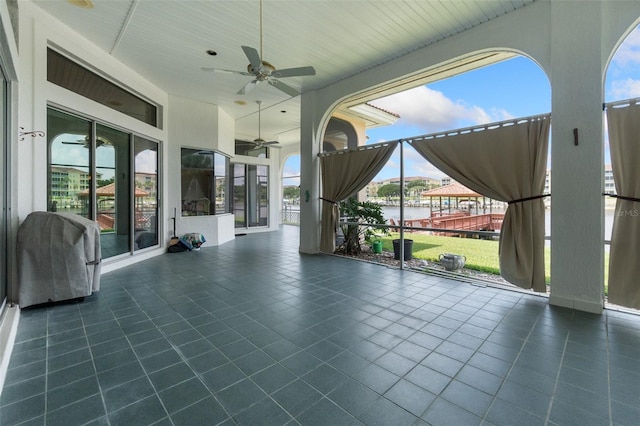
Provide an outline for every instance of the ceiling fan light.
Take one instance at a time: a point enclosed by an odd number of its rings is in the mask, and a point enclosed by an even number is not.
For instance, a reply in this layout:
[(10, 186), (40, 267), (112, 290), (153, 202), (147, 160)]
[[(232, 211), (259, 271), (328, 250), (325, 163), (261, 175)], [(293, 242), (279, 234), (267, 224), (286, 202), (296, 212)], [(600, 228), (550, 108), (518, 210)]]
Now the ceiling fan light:
[(67, 0), (67, 2), (74, 6), (86, 9), (90, 9), (94, 8), (94, 3), (90, 0)]
[(274, 66), (268, 62), (263, 60), (262, 63), (264, 69), (264, 73), (269, 75), (275, 71), (276, 70), (275, 66)]

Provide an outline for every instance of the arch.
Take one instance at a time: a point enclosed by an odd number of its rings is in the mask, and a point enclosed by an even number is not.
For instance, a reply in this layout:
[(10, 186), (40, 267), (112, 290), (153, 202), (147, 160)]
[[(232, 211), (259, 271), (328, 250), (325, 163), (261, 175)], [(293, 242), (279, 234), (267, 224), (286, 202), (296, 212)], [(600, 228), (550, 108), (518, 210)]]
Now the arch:
[[(603, 168), (604, 180), (604, 192), (608, 194), (616, 194), (621, 197), (634, 196), (633, 189), (627, 182), (635, 178), (632, 164), (637, 153), (624, 135), (629, 130), (627, 121), (618, 119), (619, 114), (625, 115), (629, 118), (637, 114), (633, 106), (640, 94), (640, 59), (637, 54), (640, 49), (640, 16), (621, 35), (610, 52), (603, 75), (603, 83), (607, 126), (610, 132), (615, 129), (613, 133), (605, 132), (602, 139), (604, 154)], [(625, 255), (629, 252), (628, 244), (622, 242), (627, 235), (637, 235), (637, 230), (633, 227), (636, 217), (627, 218), (628, 214), (637, 216), (636, 203), (626, 201), (622, 198), (605, 197), (603, 203), (604, 227), (604, 267), (606, 272), (604, 278), (604, 288), (608, 295), (608, 302), (630, 308), (639, 309), (637, 289), (628, 275), (637, 273), (635, 263)], [(613, 153), (610, 147), (609, 134), (615, 138), (615, 149)], [(621, 267), (629, 274), (620, 274)], [(620, 108), (613, 108), (612, 104), (618, 104)], [(622, 148), (625, 156), (619, 155)], [(631, 98), (630, 104), (624, 105)]]
[(442, 80), (500, 62), (513, 57), (519, 56), (529, 59), (541, 69), (550, 83), (549, 71), (536, 57), (521, 49), (502, 47), (493, 47), (474, 50), (436, 64), (427, 66), (416, 72), (411, 72), (364, 89), (342, 95), (334, 99), (321, 99), (315, 105), (317, 111), (325, 109), (317, 119), (318, 126), (315, 130), (318, 140), (324, 140), (326, 128), (334, 117), (335, 112), (343, 105), (351, 106), (420, 86)]
[[(344, 111), (344, 105), (353, 106), (375, 99), (380, 96), (404, 91), (410, 88), (421, 87), (453, 76), (455, 68), (461, 74), (469, 73), (479, 68), (486, 68), (482, 66), (473, 66), (471, 63), (478, 58), (492, 58), (492, 51), (484, 50), (480, 52), (472, 52), (460, 58), (455, 58), (442, 64), (423, 70), (421, 75), (408, 75), (400, 81), (396, 80), (389, 80), (386, 84), (370, 88), (366, 90), (343, 97), (340, 101), (335, 101), (330, 111), (323, 111), (325, 116), (332, 115), (339, 111)], [(539, 62), (526, 53), (513, 50), (497, 48), (493, 50), (501, 59), (521, 57), (520, 63), (527, 61), (530, 65), (526, 66), (534, 72), (536, 87), (542, 87), (544, 95), (540, 103), (536, 103), (534, 107), (526, 109), (522, 115), (534, 115), (548, 112), (551, 105), (550, 82), (548, 74)], [(504, 91), (499, 99), (505, 104), (508, 99), (516, 97)], [(416, 136), (421, 133), (398, 134), (397, 138)], [(503, 72), (510, 72), (514, 66), (502, 67)], [(509, 117), (487, 121), (478, 121), (478, 123), (486, 123), (492, 121), (501, 121)], [(328, 118), (326, 129), (330, 129), (330, 124), (333, 118)], [(457, 69), (453, 64), (460, 61), (461, 66)], [(488, 70), (494, 62), (484, 64)], [(444, 127), (441, 131), (454, 129), (455, 127)], [(528, 80), (516, 80), (517, 85), (522, 83)], [(322, 102), (316, 102), (315, 106), (322, 105)], [(503, 107), (499, 104), (494, 104), (495, 107)], [(320, 113), (321, 109), (316, 109), (316, 113)], [(520, 114), (520, 110), (513, 113)], [(381, 109), (387, 109), (383, 105)], [(391, 136), (389, 140), (395, 139)]]
[(333, 151), (347, 148), (352, 149), (358, 146), (358, 135), (353, 125), (347, 121), (336, 117), (331, 117), (328, 122), (324, 132), (323, 145), (323, 151)]

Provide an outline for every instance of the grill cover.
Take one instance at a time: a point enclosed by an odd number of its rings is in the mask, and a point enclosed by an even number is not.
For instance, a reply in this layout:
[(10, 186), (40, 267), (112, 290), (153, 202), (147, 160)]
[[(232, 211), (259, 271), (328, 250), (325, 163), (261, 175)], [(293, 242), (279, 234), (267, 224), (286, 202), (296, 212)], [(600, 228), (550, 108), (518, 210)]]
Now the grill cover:
[(93, 291), (98, 291), (100, 286), (100, 271), (101, 251), (99, 226), (93, 221), (72, 213), (34, 212), (30, 213), (18, 229), (17, 252), (19, 283), (19, 306), (24, 307), (36, 304), (67, 300), (91, 295)]

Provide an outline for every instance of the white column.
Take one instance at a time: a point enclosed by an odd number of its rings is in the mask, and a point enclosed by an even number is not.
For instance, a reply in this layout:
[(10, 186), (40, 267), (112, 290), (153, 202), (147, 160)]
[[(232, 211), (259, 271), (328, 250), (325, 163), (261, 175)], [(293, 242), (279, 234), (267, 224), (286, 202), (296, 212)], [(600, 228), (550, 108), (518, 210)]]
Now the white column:
[(316, 107), (317, 103), (317, 92), (306, 92), (301, 97), (300, 162), (300, 241), (299, 252), (313, 254), (319, 253), (320, 237), (320, 224), (321, 220), (320, 209), (321, 205), (320, 194), (320, 165), (318, 155), (321, 149), (319, 125), (320, 121)]
[[(577, 2), (553, 1), (551, 15), (552, 25), (550, 78), (552, 90), (552, 110), (551, 251), (551, 304), (597, 313), (601, 313), (603, 306), (603, 201), (601, 196), (603, 185), (603, 69), (601, 47), (602, 12), (600, 2), (581, 2), (577, 8)], [(578, 146), (574, 142), (574, 128), (578, 133)]]

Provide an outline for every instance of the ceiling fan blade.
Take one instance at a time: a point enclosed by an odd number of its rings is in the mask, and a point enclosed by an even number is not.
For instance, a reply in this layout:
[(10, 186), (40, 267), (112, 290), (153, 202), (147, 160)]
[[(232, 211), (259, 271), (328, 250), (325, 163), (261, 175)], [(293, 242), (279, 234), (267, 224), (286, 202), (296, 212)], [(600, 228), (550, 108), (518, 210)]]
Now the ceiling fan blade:
[(241, 47), (249, 61), (253, 69), (257, 71), (260, 70), (261, 72), (263, 67), (262, 62), (257, 50), (251, 47), (245, 46), (241, 46)]
[(254, 74), (251, 74), (245, 71), (238, 71), (222, 69), (206, 67), (202, 67), (201, 70), (203, 71), (219, 73), (230, 74), (238, 74), (246, 76), (251, 76)]
[(255, 87), (260, 81), (256, 79), (252, 80), (240, 89), (237, 93), (243, 95), (248, 93), (255, 88)]
[(272, 75), (279, 78), (282, 77), (305, 76), (310, 75), (315, 75), (316, 73), (315, 69), (311, 66), (307, 66), (305, 67), (300, 67), (277, 70), (272, 73)]
[(282, 91), (292, 97), (298, 96), (300, 94), (297, 90), (292, 87), (285, 84), (275, 79), (270, 79), (268, 80), (267, 80), (270, 85)]

